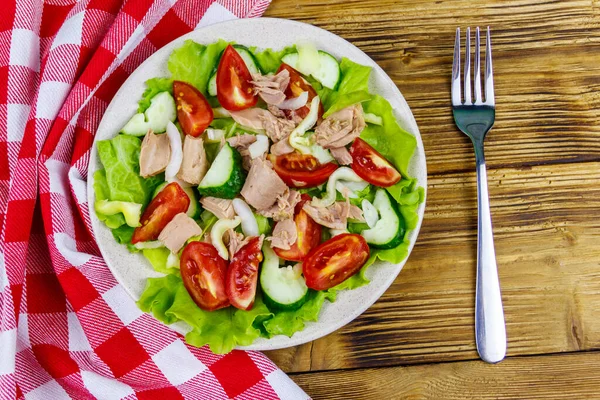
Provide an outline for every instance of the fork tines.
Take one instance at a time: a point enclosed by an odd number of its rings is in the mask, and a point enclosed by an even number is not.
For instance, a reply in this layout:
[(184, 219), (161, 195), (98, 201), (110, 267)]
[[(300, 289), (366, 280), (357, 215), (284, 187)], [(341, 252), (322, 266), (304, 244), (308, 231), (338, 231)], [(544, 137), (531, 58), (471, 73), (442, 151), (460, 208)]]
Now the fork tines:
[(464, 103), (462, 100), (461, 93), (460, 66), (461, 62), (460, 49), (460, 27), (456, 31), (451, 89), (452, 95), (452, 106), (471, 105), (482, 105), (495, 106), (491, 48), (490, 29), (491, 28), (487, 27), (486, 43), (485, 78), (485, 103), (482, 98), (480, 63), (480, 30), (478, 26), (476, 29), (474, 63), (474, 74), (473, 81), (475, 102), (472, 101), (471, 76), (471, 46), (470, 27), (468, 27), (466, 32), (464, 78)]

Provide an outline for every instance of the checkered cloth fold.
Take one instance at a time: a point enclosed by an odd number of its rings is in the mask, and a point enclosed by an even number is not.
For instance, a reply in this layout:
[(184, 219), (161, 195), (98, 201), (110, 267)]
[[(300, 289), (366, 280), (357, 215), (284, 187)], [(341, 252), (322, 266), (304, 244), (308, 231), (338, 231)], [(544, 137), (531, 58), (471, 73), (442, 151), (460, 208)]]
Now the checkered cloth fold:
[(4, 0), (0, 15), (0, 261), (0, 398), (5, 399), (119, 398), (262, 399), (281, 398), (300, 399), (308, 396), (261, 353), (236, 351), (224, 356), (213, 355), (208, 348), (189, 348), (178, 335), (149, 315), (140, 312), (111, 274), (103, 260), (91, 232), (86, 192), (86, 178), (91, 145), (100, 119), (116, 91), (132, 71), (156, 50), (177, 37), (199, 27), (228, 19), (261, 16), (271, 0), (128, 0), (57, 0), (44, 2), (31, 0)]

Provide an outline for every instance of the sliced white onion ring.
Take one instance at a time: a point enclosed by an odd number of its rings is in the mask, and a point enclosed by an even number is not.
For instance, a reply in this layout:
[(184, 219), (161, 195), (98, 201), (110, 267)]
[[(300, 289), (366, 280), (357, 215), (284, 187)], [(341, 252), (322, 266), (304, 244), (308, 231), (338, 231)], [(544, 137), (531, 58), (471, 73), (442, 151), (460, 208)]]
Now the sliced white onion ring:
[(169, 162), (165, 170), (165, 178), (167, 182), (179, 182), (176, 176), (180, 169), (182, 161), (183, 156), (181, 135), (178, 129), (172, 122), (168, 122), (166, 129), (166, 133), (169, 139), (170, 143), (171, 150), (171, 154)]
[(258, 224), (254, 215), (251, 209), (247, 203), (243, 200), (239, 198), (234, 198), (232, 204), (234, 209), (236, 213), (241, 219), (241, 227), (244, 235), (249, 236), (259, 236), (259, 231)]
[(365, 220), (369, 228), (373, 228), (379, 220), (379, 215), (377, 210), (373, 204), (367, 199), (363, 199), (361, 204)]
[(308, 92), (304, 90), (299, 96), (288, 99), (277, 105), (278, 109), (291, 110), (296, 110), (306, 105), (308, 100)]

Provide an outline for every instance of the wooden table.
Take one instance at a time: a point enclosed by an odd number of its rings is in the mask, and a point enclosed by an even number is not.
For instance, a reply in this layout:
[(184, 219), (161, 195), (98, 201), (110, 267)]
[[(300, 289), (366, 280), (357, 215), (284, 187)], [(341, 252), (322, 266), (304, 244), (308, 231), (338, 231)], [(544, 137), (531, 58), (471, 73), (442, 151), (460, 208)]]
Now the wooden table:
[[(320, 26), (349, 40), (371, 56), (395, 81), (411, 107), (421, 131), (427, 157), (429, 183), (425, 219), (416, 245), (401, 274), (384, 296), (359, 318), (331, 335), (301, 346), (267, 353), (308, 393), (316, 399), (469, 398), (600, 398), (600, 154), (600, 2), (596, 0), (486, 0), (314, 0), (274, 0), (265, 16), (293, 19)], [(468, 139), (456, 129), (451, 115), (449, 90), (455, 27), (492, 26), (497, 111), (496, 124), (485, 142), (498, 265), (507, 324), (508, 358), (494, 367), (480, 361), (476, 352), (473, 327), (476, 254), (476, 193), (473, 150)]]

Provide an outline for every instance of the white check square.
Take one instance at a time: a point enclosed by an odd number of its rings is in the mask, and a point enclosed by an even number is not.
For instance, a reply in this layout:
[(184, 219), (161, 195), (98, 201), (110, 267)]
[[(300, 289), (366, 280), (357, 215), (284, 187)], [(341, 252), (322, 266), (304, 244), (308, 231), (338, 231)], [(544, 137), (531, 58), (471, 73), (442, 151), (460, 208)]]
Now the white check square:
[(191, 379), (206, 369), (207, 367), (188, 350), (181, 340), (176, 340), (152, 357), (153, 361), (169, 381), (176, 386), (181, 384)]

